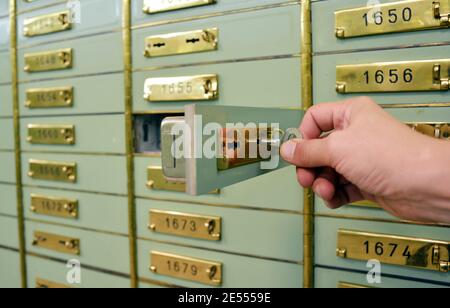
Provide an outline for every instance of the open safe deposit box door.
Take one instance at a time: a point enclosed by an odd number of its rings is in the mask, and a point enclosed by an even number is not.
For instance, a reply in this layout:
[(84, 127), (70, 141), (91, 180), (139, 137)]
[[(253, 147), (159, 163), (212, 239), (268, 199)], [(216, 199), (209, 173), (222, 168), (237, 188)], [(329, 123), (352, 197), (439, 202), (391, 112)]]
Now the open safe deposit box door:
[(196, 105), (187, 105), (185, 109), (185, 117), (167, 118), (163, 121), (161, 129), (162, 155), (163, 172), (167, 181), (186, 182), (186, 192), (191, 195), (207, 194), (214, 190), (223, 188), (279, 169), (288, 165), (281, 158), (279, 154), (281, 144), (287, 140), (300, 137), (298, 127), (303, 116), (303, 111), (296, 109), (282, 109)]

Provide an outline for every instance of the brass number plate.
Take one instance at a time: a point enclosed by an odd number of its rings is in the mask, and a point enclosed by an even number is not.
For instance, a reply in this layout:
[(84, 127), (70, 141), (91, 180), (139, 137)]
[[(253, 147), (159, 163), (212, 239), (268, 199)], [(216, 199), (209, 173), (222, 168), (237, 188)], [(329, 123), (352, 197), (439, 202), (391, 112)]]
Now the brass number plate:
[(186, 192), (186, 187), (184, 182), (175, 182), (166, 180), (163, 174), (161, 167), (154, 167), (152, 166), (147, 169), (148, 177), (147, 187), (151, 189), (158, 190), (170, 191), (181, 192)]
[(149, 229), (155, 232), (168, 234), (186, 237), (195, 238), (213, 241), (219, 241), (221, 238), (221, 217), (216, 217), (190, 214), (184, 213), (165, 211), (151, 210), (149, 214)]
[(176, 1), (170, 0), (144, 0), (143, 5), (143, 11), (148, 14), (152, 14), (156, 13), (169, 11), (205, 5), (212, 4), (216, 3), (216, 0), (174, 0)]
[(34, 234), (34, 238), (32, 244), (33, 246), (67, 254), (76, 255), (80, 255), (80, 240), (78, 239), (52, 234), (36, 231)]
[(365, 261), (375, 259), (383, 263), (443, 272), (450, 272), (449, 260), (450, 262), (450, 242), (432, 240), (409, 237), (345, 230), (338, 230), (338, 242), (337, 253), (338, 257)]
[(29, 160), (29, 169), (28, 176), (34, 179), (54, 181), (74, 183), (77, 178), (77, 167), (75, 163), (68, 163), (56, 162), (33, 160)]
[(433, 1), (427, 0), (414, 0), (412, 1), (402, 1), (386, 4), (382, 4), (374, 6), (369, 6), (346, 10), (339, 11), (335, 13), (336, 36), (339, 38), (346, 38), (389, 33), (414, 31), (449, 27), (450, 7), (450, 0)]
[(36, 285), (35, 285), (37, 289), (65, 289), (70, 288), (70, 287), (63, 284), (50, 281), (39, 278), (37, 278), (36, 281)]
[(23, 27), (24, 36), (30, 37), (52, 33), (57, 32), (63, 31), (71, 29), (72, 25), (71, 20), (71, 13), (72, 12), (68, 11), (61, 12), (27, 19), (24, 22), (24, 29)]
[(33, 144), (39, 144), (62, 145), (71, 145), (75, 144), (75, 129), (73, 125), (44, 125), (28, 124), (28, 134), (27, 141)]
[(31, 205), (30, 210), (37, 214), (57, 217), (74, 219), (78, 218), (78, 201), (76, 200), (61, 198), (53, 197), (49, 197), (32, 194), (31, 197)]
[(153, 36), (146, 38), (146, 49), (144, 53), (145, 57), (154, 57), (201, 52), (216, 50), (218, 46), (218, 28), (211, 28), (213, 29), (200, 30), (162, 35)]
[(151, 263), (150, 270), (156, 274), (192, 281), (207, 285), (216, 286), (220, 286), (222, 283), (222, 263), (214, 262), (182, 256), (158, 252), (151, 252)]
[(198, 76), (172, 77), (166, 78), (150, 78), (146, 80), (144, 88), (144, 99), (145, 99), (151, 102), (177, 101), (200, 101), (217, 99), (218, 95), (218, 79), (217, 75), (200, 75)]
[(41, 108), (64, 107), (71, 107), (73, 104), (73, 87), (61, 87), (59, 88), (37, 89), (30, 89), (26, 91), (26, 99), (25, 106), (29, 108)]
[(348, 93), (392, 92), (440, 91), (449, 91), (450, 60), (426, 60), (424, 61), (412, 61), (392, 62), (350, 65), (337, 66), (337, 74), (336, 91), (343, 94)]
[(62, 49), (60, 50), (36, 53), (25, 54), (25, 64), (24, 71), (29, 72), (37, 72), (57, 70), (67, 69), (72, 67), (72, 49)]

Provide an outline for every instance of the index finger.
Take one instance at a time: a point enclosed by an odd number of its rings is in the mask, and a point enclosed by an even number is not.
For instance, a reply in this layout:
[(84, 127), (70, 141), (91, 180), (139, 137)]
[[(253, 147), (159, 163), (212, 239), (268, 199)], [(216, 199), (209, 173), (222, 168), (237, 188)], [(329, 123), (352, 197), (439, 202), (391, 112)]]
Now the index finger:
[(343, 129), (346, 119), (349, 114), (349, 104), (354, 100), (348, 100), (348, 101), (329, 103), (324, 103), (315, 105), (308, 110), (304, 117), (300, 127), (300, 131), (305, 139), (316, 139), (321, 137), (322, 133), (331, 131), (337, 129)]

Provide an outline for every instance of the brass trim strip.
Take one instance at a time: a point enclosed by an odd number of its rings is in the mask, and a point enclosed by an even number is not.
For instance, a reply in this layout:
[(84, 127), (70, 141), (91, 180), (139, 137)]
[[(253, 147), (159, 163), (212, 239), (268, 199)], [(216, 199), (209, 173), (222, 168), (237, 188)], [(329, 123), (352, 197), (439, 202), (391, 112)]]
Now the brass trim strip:
[(165, 25), (183, 22), (193, 21), (210, 18), (243, 13), (252, 12), (269, 9), (298, 5), (302, 2), (300, 1), (293, 1), (282, 3), (265, 5), (253, 7), (219, 12), (202, 15), (181, 18), (169, 20), (165, 20), (153, 22), (145, 23), (138, 25), (132, 26), (131, 30), (135, 30), (139, 29), (152, 27)]
[(196, 200), (189, 201), (178, 199), (163, 198), (149, 197), (136, 195), (136, 199), (149, 200), (176, 203), (186, 204), (193, 205), (201, 205), (215, 207), (221, 207), (233, 209), (237, 209), (248, 210), (268, 212), (284, 214), (290, 214), (302, 216), (304, 215), (303, 212), (299, 212), (291, 210), (273, 209), (267, 208), (262, 208), (240, 205), (225, 204), (208, 202), (204, 202)]
[(334, 51), (318, 52), (313, 53), (314, 56), (323, 56), (343, 54), (354, 53), (370, 52), (377, 51), (396, 50), (416, 48), (427, 47), (435, 47), (446, 46), (450, 45), (450, 41), (445, 41), (447, 42), (425, 43), (419, 44), (401, 45), (381, 47), (357, 49), (338, 50)]
[(132, 47), (131, 24), (131, 0), (123, 0), (122, 5), (123, 16), (122, 23), (123, 47), (124, 52), (123, 56), (124, 64), (125, 98), (124, 102), (125, 106), (125, 116), (127, 171), (128, 208), (129, 243), (130, 263), (131, 288), (138, 288), (137, 250), (137, 237), (136, 214), (135, 191), (135, 184), (134, 159), (133, 152), (134, 154), (133, 111), (133, 99), (132, 76)]
[[(313, 106), (313, 98), (312, 91), (313, 87), (312, 74), (312, 61), (313, 57), (312, 48), (312, 24), (311, 20), (312, 16), (311, 7), (311, 0), (302, 0), (301, 11), (301, 71), (302, 81), (301, 88), (302, 106), (305, 111)], [(303, 239), (304, 243), (304, 263), (303, 284), (304, 288), (314, 288), (314, 195), (311, 189), (305, 189), (304, 192), (303, 204), (304, 222)]]
[(27, 288), (27, 282), (26, 251), (25, 233), (23, 195), (22, 184), (21, 155), (20, 132), (20, 124), (18, 78), (18, 61), (17, 38), (17, 9), (15, 0), (9, 0), (10, 9), (10, 55), (12, 76), (12, 80), (14, 127), (15, 159), (16, 186), (17, 204), (18, 226), (19, 247), (20, 253), (20, 264), (21, 284), (22, 288)]
[(250, 254), (242, 253), (234, 251), (228, 251), (219, 249), (215, 249), (203, 246), (198, 246), (185, 244), (181, 242), (166, 241), (158, 240), (150, 238), (137, 236), (137, 239), (141, 241), (152, 242), (160, 244), (164, 244), (193, 249), (198, 249), (203, 251), (207, 251), (224, 254), (229, 255), (244, 257), (264, 260), (289, 264), (297, 265), (301, 266), (304, 264), (301, 260), (298, 261), (282, 259), (275, 258), (264, 256)]
[(429, 227), (450, 228), (450, 225), (445, 224), (431, 223), (425, 223), (409, 221), (383, 218), (379, 218), (367, 216), (342, 215), (338, 214), (315, 213), (314, 216), (317, 217), (322, 218), (345, 219), (362, 221), (375, 222), (389, 223), (398, 224), (412, 225)]
[(186, 63), (185, 64), (169, 65), (153, 67), (149, 67), (137, 68), (133, 69), (133, 73), (138, 72), (159, 71), (157, 70), (172, 69), (190, 67), (196, 66), (215, 65), (235, 63), (251, 62), (258, 61), (280, 60), (283, 59), (291, 59), (300, 58), (302, 54), (288, 54), (284, 55), (279, 55), (259, 57), (255, 57), (235, 59), (222, 60), (202, 62)]

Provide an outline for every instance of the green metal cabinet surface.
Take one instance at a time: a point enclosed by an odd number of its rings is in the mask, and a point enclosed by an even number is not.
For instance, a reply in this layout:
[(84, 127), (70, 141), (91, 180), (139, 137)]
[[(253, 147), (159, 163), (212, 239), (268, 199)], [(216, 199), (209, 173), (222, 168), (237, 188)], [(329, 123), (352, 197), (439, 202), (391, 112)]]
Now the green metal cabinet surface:
[(0, 146), (0, 150), (13, 150), (14, 148), (14, 139), (13, 120), (11, 119), (4, 119), (0, 118), (0, 140), (1, 138)]
[(17, 251), (6, 249), (0, 248), (0, 288), (20, 288), (21, 284), (20, 274), (19, 258), (19, 254)]
[(98, 270), (93, 270), (83, 266), (83, 263), (81, 263), (80, 273), (79, 277), (80, 279), (79, 283), (74, 280), (72, 284), (68, 282), (67, 277), (71, 277), (69, 272), (71, 268), (67, 267), (65, 262), (55, 261), (43, 257), (27, 256), (28, 272), (28, 287), (34, 288), (38, 280), (45, 280), (49, 282), (59, 284), (69, 288), (128, 288), (130, 284), (129, 279), (125, 275), (121, 276), (102, 272)]
[[(125, 157), (113, 155), (108, 156), (92, 155), (48, 154), (32, 153), (22, 154), (22, 175), (24, 184), (32, 186), (39, 186), (96, 192), (116, 194), (126, 194), (126, 172)], [(70, 183), (37, 179), (30, 178), (28, 175), (30, 160), (50, 161), (54, 162), (75, 163), (77, 167), (77, 179), (75, 183)]]
[(338, 288), (336, 287), (345, 288), (438, 288), (447, 287), (450, 285), (436, 283), (434, 284), (424, 282), (420, 279), (406, 279), (401, 277), (382, 275), (380, 283), (369, 283), (367, 277), (367, 273), (359, 272), (355, 272), (340, 270), (319, 268), (315, 268), (316, 282), (315, 288)]
[[(336, 91), (336, 65), (365, 64), (381, 62), (410, 61), (441, 59), (449, 59), (450, 46), (428, 46), (413, 48), (393, 49), (378, 51), (366, 51), (357, 53), (329, 54), (314, 57), (313, 73), (314, 83), (314, 99), (315, 103), (337, 101), (360, 96), (364, 94), (338, 94)], [(378, 104), (421, 104), (448, 103), (450, 96), (448, 91), (432, 91), (430, 92), (377, 93), (364, 93), (372, 97)]]
[[(192, 8), (173, 11), (163, 12), (155, 14), (147, 14), (143, 12), (144, 2), (150, 2), (147, 0), (132, 0), (132, 15), (133, 25), (139, 26), (139, 25), (156, 22), (163, 22), (169, 20), (175, 20), (185, 18), (194, 18), (198, 16), (203, 16), (213, 14), (219, 14), (223, 12), (231, 12), (239, 10), (257, 10), (260, 8), (268, 6), (273, 6), (289, 2), (291, 1), (285, 0), (222, 0), (212, 5), (194, 7)], [(165, 0), (158, 0), (156, 1), (161, 3)]]
[[(125, 132), (123, 128), (125, 125), (125, 120), (123, 115), (91, 115), (87, 116), (81, 116), (35, 117), (22, 119), (21, 124), (21, 136), (29, 136), (28, 129), (28, 125), (45, 125), (56, 126), (66, 125), (73, 126), (74, 130), (74, 144), (70, 145), (58, 145), (34, 144), (22, 138), (22, 149), (25, 151), (47, 151), (89, 153), (118, 154), (125, 154)], [(3, 124), (0, 119), (0, 126)]]
[[(10, 53), (7, 51), (8, 49), (5, 50), (0, 50), (0, 67), (2, 70), (2, 74), (0, 74), (0, 83), (2, 86), (7, 83), (11, 83), (11, 74), (10, 57)], [(7, 46), (4, 47), (7, 48)]]
[[(412, 224), (392, 223), (363, 220), (359, 220), (345, 219), (337, 217), (330, 218), (326, 217), (318, 217), (315, 222), (315, 239), (316, 243), (323, 243), (315, 246), (316, 262), (316, 266), (325, 266), (345, 269), (350, 270), (368, 271), (366, 266), (367, 262), (336, 257), (338, 232), (340, 229), (373, 233), (380, 233), (390, 235), (402, 236), (435, 240), (448, 240), (448, 228), (444, 227), (421, 226)], [(426, 280), (430, 283), (437, 282), (449, 282), (449, 277), (448, 273), (441, 272), (394, 265), (382, 264), (382, 273), (397, 275), (403, 277), (418, 278)]]
[[(69, 6), (70, 3), (60, 3), (56, 5), (23, 13), (18, 16), (18, 46), (27, 46), (52, 41), (58, 41), (62, 39), (66, 40), (75, 37), (99, 34), (102, 33), (116, 31), (121, 28), (122, 5), (121, 0), (82, 0), (80, 4), (73, 7)], [(71, 28), (67, 30), (51, 34), (28, 37), (24, 35), (24, 22), (29, 19), (43, 17), (49, 14), (60, 13), (68, 10), (72, 9), (72, 14)]]
[[(27, 220), (25, 228), (26, 232), (26, 248), (28, 252), (49, 257), (52, 257), (67, 261), (74, 259), (78, 260), (87, 267), (94, 267), (101, 270), (110, 270), (119, 274), (129, 274), (129, 266), (128, 237), (121, 235), (101, 232), (91, 231), (69, 227), (63, 227), (56, 225), (46, 223)], [(54, 235), (63, 236), (79, 240), (79, 253), (78, 255), (61, 252), (33, 245), (34, 232), (42, 232)]]
[[(252, 256), (296, 262), (301, 262), (303, 258), (303, 247), (302, 240), (297, 237), (301, 233), (303, 217), (301, 215), (244, 209), (231, 208), (216, 206), (206, 206), (184, 203), (144, 200), (138, 199), (137, 204), (137, 228), (139, 237), (164, 242), (172, 242), (181, 245), (186, 245), (233, 253), (238, 253)], [(221, 239), (217, 241), (211, 241), (171, 235), (167, 235), (149, 230), (149, 214), (151, 210), (183, 213), (193, 215), (217, 216), (222, 219)]]
[[(66, 41), (34, 46), (34, 47), (19, 49), (18, 53), (19, 81), (39, 80), (52, 78), (73, 77), (81, 75), (88, 75), (104, 73), (118, 72), (123, 70), (123, 60), (122, 38), (120, 32), (112, 32), (106, 34), (95, 36), (87, 36), (79, 38), (70, 39)], [(72, 48), (72, 59), (73, 63), (71, 68), (59, 70), (30, 73), (24, 72), (25, 62), (25, 55), (29, 54), (45, 52), (50, 52), (68, 48)], [(95, 53), (92, 52), (92, 45), (95, 45)]]
[(17, 218), (15, 217), (9, 216), (5, 216), (1, 215), (0, 218), (0, 246), (11, 248), (18, 249), (19, 244), (18, 241), (18, 235), (16, 231), (17, 229)]
[[(177, 23), (133, 30), (133, 66), (137, 68), (167, 66), (229, 60), (297, 54), (300, 52), (300, 38), (298, 31), (300, 24), (300, 10), (296, 6), (275, 8), (252, 12), (226, 15), (212, 18), (200, 19), (182, 23)], [(206, 29), (218, 27), (218, 49), (214, 51), (184, 55), (179, 55), (164, 57), (147, 58), (142, 55), (145, 49), (145, 39), (150, 36)]]
[[(270, 209), (300, 213), (303, 207), (302, 204), (303, 200), (302, 191), (296, 181), (286, 181), (286, 179), (295, 179), (295, 168), (291, 167), (287, 167), (256, 178), (252, 179), (221, 189), (219, 194), (212, 194), (195, 197), (189, 196), (184, 193), (152, 189), (147, 186), (148, 179), (147, 174), (147, 168), (150, 166), (160, 166), (161, 162), (160, 158), (142, 157), (135, 158), (136, 182), (136, 193), (138, 197), (148, 197), (158, 199), (163, 199), (203, 203), (234, 205)], [(280, 203), (279, 195), (282, 191), (284, 197)]]
[[(66, 191), (38, 188), (24, 188), (24, 208), (25, 218), (27, 219), (59, 224), (103, 232), (110, 232), (127, 235), (128, 231), (128, 224), (125, 218), (127, 214), (127, 198), (123, 197), (99, 194)], [(78, 216), (75, 218), (64, 218), (36, 213), (30, 210), (31, 206), (31, 199), (32, 195), (53, 198), (63, 198), (77, 201), (78, 205)]]
[(209, 287), (207, 285), (169, 277), (152, 273), (149, 269), (150, 263), (150, 255), (151, 251), (156, 251), (222, 263), (223, 267), (223, 281), (221, 287), (246, 288), (256, 288), (261, 287), (265, 288), (298, 287), (302, 286), (302, 266), (297, 264), (281, 262), (225, 253), (221, 253), (207, 250), (196, 249), (179, 246), (163, 244), (144, 240), (138, 240), (138, 247), (139, 255), (138, 260), (139, 277), (141, 278), (165, 282), (173, 285), (187, 287)]
[[(122, 73), (113, 73), (97, 76), (82, 76), (74, 78), (65, 78), (46, 81), (41, 81), (19, 84), (19, 100), (20, 114), (25, 117), (32, 116), (78, 115), (108, 113), (124, 113), (124, 107), (123, 101), (124, 93), (124, 78)], [(42, 89), (57, 88), (60, 87), (73, 87), (73, 106), (66, 108), (41, 108), (33, 109), (25, 107), (26, 95), (27, 90)]]
[[(326, 53), (330, 52), (371, 49), (383, 49), (402, 46), (413, 46), (437, 43), (441, 43), (448, 34), (449, 29), (440, 29), (376, 35), (341, 39), (337, 38), (335, 34), (335, 12), (337, 11), (365, 7), (369, 5), (367, 0), (348, 0), (344, 1), (336, 0), (327, 0), (323, 1), (317, 1), (312, 4), (313, 49), (315, 53)], [(399, 0), (383, 0), (380, 4), (399, 2)], [(397, 19), (401, 19), (401, 11), (396, 11), (391, 14), (397, 13)], [(394, 17), (384, 16), (386, 21), (390, 18), (391, 22), (395, 20)], [(428, 9), (432, 10), (431, 1)], [(372, 6), (376, 2), (369, 2)], [(403, 0), (405, 3), (409, 2)]]
[(15, 168), (15, 163), (14, 152), (11, 151), (3, 152), (0, 151), (0, 182), (12, 183), (16, 183)]
[(0, 214), (2, 214), (12, 216), (17, 216), (17, 207), (16, 186), (13, 184), (0, 184), (0, 195), (2, 199), (0, 205)]
[(0, 116), (8, 117), (12, 117), (13, 110), (12, 101), (12, 89), (11, 85), (5, 84), (7, 85), (0, 85)]
[[(258, 107), (298, 107), (301, 100), (298, 88), (301, 83), (300, 72), (298, 68), (301, 64), (299, 58), (285, 58), (263, 61), (247, 61), (234, 63), (212, 64), (205, 64), (197, 66), (176, 68), (152, 71), (140, 71), (133, 74), (134, 96), (134, 110), (144, 112), (166, 112), (170, 110), (182, 110), (185, 104), (190, 102), (149, 102), (143, 98), (146, 78), (153, 78), (187, 76), (192, 76), (206, 74), (217, 74), (219, 82), (219, 96), (217, 100), (205, 101), (200, 104)], [(236, 71), (241, 72), (236, 75)]]
[[(37, 286), (39, 282), (77, 288), (104, 287), (119, 288), (132, 286), (155, 288), (176, 286), (189, 287), (211, 287), (196, 280), (187, 280), (164, 274), (152, 267), (151, 254), (156, 252), (220, 263), (223, 275), (218, 287), (232, 288), (241, 287), (301, 287), (315, 280), (315, 287), (363, 286), (376, 287), (449, 287), (449, 274), (400, 266), (383, 264), (381, 285), (368, 284), (366, 262), (336, 257), (338, 230), (346, 229), (437, 240), (449, 241), (449, 226), (427, 226), (402, 221), (378, 208), (349, 205), (336, 211), (327, 208), (322, 200), (315, 196), (315, 215), (304, 216), (310, 205), (296, 179), (296, 167), (290, 166), (262, 175), (255, 163), (219, 173), (216, 162), (190, 161), (186, 184), (190, 193), (204, 193), (215, 187), (221, 189), (198, 197), (155, 185), (148, 173), (149, 167), (161, 167), (160, 140), (158, 126), (148, 126), (151, 116), (159, 121), (166, 116), (193, 115), (193, 102), (208, 122), (277, 120), (284, 126), (297, 126), (308, 104), (343, 100), (361, 94), (337, 94), (336, 89), (336, 69), (337, 65), (439, 59), (450, 59), (448, 29), (386, 34), (342, 39), (336, 37), (335, 11), (367, 6), (366, 0), (331, 0), (311, 1), (312, 54), (308, 54), (308, 13), (300, 0), (218, 0), (211, 4), (150, 14), (143, 10), (145, 0), (17, 1), (17, 29), (10, 29), (9, 0), (0, 1), (0, 287)], [(410, 123), (450, 123), (449, 91), (414, 93), (366, 93), (400, 121)], [(168, 99), (164, 102), (151, 102), (144, 98), (146, 80), (152, 78), (193, 76), (214, 73), (218, 78), (218, 96), (215, 100), (201, 101)], [(206, 29), (218, 28), (217, 50), (156, 57), (144, 56), (148, 37)], [(220, 240), (199, 239), (180, 231), (162, 233), (151, 224), (149, 211), (162, 211), (167, 215), (185, 214), (221, 218)], [(31, 37), (24, 34), (25, 20), (72, 9), (76, 18), (70, 29)], [(27, 140), (29, 125), (75, 125), (75, 145), (34, 144)], [(26, 55), (72, 48), (72, 68), (50, 71), (28, 72), (24, 70)], [(39, 179), (29, 173), (30, 159), (44, 162), (41, 171), (51, 173), (45, 163), (76, 163), (76, 179), (73, 183)], [(56, 99), (45, 95), (45, 90), (69, 87), (73, 90), (72, 106), (33, 108), (27, 104), (27, 93), (40, 91), (42, 101)], [(64, 254), (61, 247), (39, 247), (41, 237), (34, 241), (36, 231), (79, 240), (79, 254)], [(65, 204), (51, 202), (59, 198), (77, 202), (77, 214), (71, 217), (54, 216), (65, 209)], [(81, 265), (81, 284), (72, 284), (67, 279), (73, 267), (66, 265), (70, 260)], [(313, 221), (315, 226), (313, 243), (303, 233)], [(17, 47), (17, 84), (11, 55), (16, 49), (10, 47)], [(24, 226), (25, 251), (19, 250), (22, 222)], [(17, 46), (10, 45), (11, 30), (17, 30)], [(42, 198), (39, 211), (32, 202), (33, 197)], [(22, 265), (27, 267), (27, 277), (21, 277)], [(21, 182), (16, 184), (16, 171), (21, 173)], [(197, 44), (196, 40), (187, 40), (179, 44)], [(303, 267), (314, 264), (314, 277), (310, 277), (311, 267)], [(313, 91), (312, 102), (307, 98), (311, 87)], [(137, 277), (133, 277), (132, 265), (136, 265)], [(20, 265), (20, 252), (27, 261)], [(308, 259), (313, 248), (314, 260)], [(137, 239), (132, 237), (135, 226)], [(160, 4), (166, 0), (151, 0)], [(308, 71), (312, 57), (312, 72)], [(145, 146), (152, 143), (152, 151)]]

